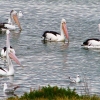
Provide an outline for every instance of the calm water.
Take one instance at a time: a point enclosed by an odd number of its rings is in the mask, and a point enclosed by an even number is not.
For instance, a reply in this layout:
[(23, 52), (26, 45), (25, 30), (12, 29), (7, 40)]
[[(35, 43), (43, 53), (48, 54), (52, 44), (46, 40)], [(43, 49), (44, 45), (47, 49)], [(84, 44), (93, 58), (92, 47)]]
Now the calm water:
[[(79, 0), (81, 1), (73, 0), (69, 1), (69, 0), (29, 0), (30, 1), (24, 0), (20, 0), (18, 3), (18, 0), (7, 0), (3, 1), (0, 1), (1, 6), (0, 7), (0, 21), (6, 21), (9, 15), (9, 12), (13, 9), (18, 11), (20, 10), (22, 11), (24, 15), (20, 20), (23, 29), (19, 34), (18, 31), (12, 31), (11, 34), (11, 43), (12, 47), (16, 50), (16, 54), (20, 60), (24, 67), (24, 68), (17, 66), (13, 61), (13, 63), (15, 67), (15, 73), (14, 77), (1, 77), (0, 80), (1, 83), (0, 88), (0, 97), (4, 99), (5, 96), (2, 91), (3, 87), (2, 88), (2, 83), (7, 82), (12, 82), (20, 85), (20, 88), (16, 90), (15, 94), (20, 95), (21, 95), (25, 92), (29, 92), (31, 86), (33, 89), (37, 89), (42, 86), (47, 86), (48, 84), (52, 86), (56, 85), (60, 87), (64, 87), (65, 88), (70, 87), (71, 89), (76, 88), (76, 90), (79, 94), (83, 94), (87, 89), (83, 89), (85, 87), (89, 88), (89, 93), (94, 94), (100, 94), (100, 49), (94, 49), (86, 50), (82, 48), (81, 47), (82, 42), (86, 39), (91, 37), (100, 38), (100, 33), (98, 30), (98, 25), (100, 22), (100, 1), (98, 0)], [(46, 30), (53, 30), (59, 32), (60, 30), (60, 22), (62, 18), (65, 18), (67, 22), (68, 32), (69, 32), (70, 42), (68, 46), (67, 44), (67, 40), (66, 43), (52, 43), (54, 42), (44, 44), (41, 40), (42, 33)], [(68, 76), (74, 77), (78, 74), (81, 76), (82, 82), (78, 84), (70, 84), (68, 77), (70, 77)], [(6, 36), (4, 33), (0, 34), (0, 48), (5, 47), (5, 42)], [(0, 60), (1, 67), (4, 67), (3, 62), (4, 61)], [(83, 83), (87, 83), (88, 86), (87, 86)]]

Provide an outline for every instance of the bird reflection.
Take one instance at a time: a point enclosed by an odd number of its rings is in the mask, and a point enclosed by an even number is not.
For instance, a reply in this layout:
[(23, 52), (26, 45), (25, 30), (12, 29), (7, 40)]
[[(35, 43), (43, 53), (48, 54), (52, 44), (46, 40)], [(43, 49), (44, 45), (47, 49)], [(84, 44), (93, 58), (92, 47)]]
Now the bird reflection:
[(5, 34), (7, 32), (5, 31), (1, 31), (0, 29), (0, 34)]
[(21, 30), (17, 30), (15, 31), (11, 31), (12, 37), (13, 37), (18, 39), (20, 36)]
[(42, 43), (45, 44), (47, 43), (47, 41), (41, 40)]
[(14, 76), (8, 76), (6, 77), (10, 80), (8, 82), (4, 82), (3, 85), (3, 92), (4, 96), (8, 98), (8, 97), (17, 96), (17, 94), (15, 94), (15, 90), (20, 87), (19, 85), (15, 84), (14, 84), (13, 80), (14, 82)]
[(14, 77), (14, 75), (10, 76), (8, 76), (9, 82), (12, 83), (13, 83)]
[(69, 42), (50, 42), (42, 40), (41, 41), (42, 43), (46, 45), (48, 44), (52, 44), (50, 43), (55, 44), (61, 44), (61, 48), (67, 48), (69, 46)]
[(9, 85), (6, 83), (4, 83), (3, 86), (3, 90), (4, 96), (9, 97), (16, 96), (18, 96), (14, 93), (17, 88), (19, 88), (19, 86), (17, 85)]
[(68, 48), (69, 44), (69, 42), (66, 43), (66, 42), (60, 47), (63, 49), (64, 49)]

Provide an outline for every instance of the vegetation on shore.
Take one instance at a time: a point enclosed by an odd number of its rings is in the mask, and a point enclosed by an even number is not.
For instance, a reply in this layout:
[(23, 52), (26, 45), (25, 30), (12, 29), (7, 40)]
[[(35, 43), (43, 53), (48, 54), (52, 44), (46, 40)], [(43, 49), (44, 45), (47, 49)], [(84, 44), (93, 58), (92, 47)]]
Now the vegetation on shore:
[(49, 87), (42, 87), (41, 89), (37, 90), (31, 90), (30, 93), (24, 93), (24, 95), (20, 97), (11, 97), (6, 100), (100, 100), (100, 97), (99, 97), (95, 95), (91, 96), (87, 95), (79, 96), (75, 91), (75, 89), (71, 90), (70, 88), (67, 88), (67, 90), (63, 88), (59, 88), (56, 86), (50, 87), (52, 86), (47, 86)]

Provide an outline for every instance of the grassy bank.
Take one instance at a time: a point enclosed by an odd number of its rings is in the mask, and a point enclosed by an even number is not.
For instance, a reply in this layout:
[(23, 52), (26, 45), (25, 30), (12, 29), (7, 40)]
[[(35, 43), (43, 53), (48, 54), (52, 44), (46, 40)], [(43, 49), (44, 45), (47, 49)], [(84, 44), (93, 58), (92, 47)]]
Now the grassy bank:
[(49, 86), (47, 87), (42, 87), (41, 89), (37, 90), (31, 90), (30, 93), (24, 93), (24, 95), (20, 97), (11, 97), (6, 100), (100, 100), (100, 97), (96, 96), (97, 95), (91, 96), (86, 96), (88, 95), (80, 96), (75, 92), (75, 88), (74, 90), (72, 90), (68, 88), (67, 90), (63, 88), (59, 88), (56, 86), (53, 87)]

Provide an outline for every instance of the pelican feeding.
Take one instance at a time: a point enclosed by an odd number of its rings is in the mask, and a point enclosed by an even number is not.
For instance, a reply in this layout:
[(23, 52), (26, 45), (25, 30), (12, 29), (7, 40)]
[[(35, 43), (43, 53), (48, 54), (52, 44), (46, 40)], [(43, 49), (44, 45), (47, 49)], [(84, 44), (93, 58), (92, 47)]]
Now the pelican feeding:
[(100, 48), (100, 39), (94, 38), (89, 39), (85, 40), (81, 46), (85, 48)]

